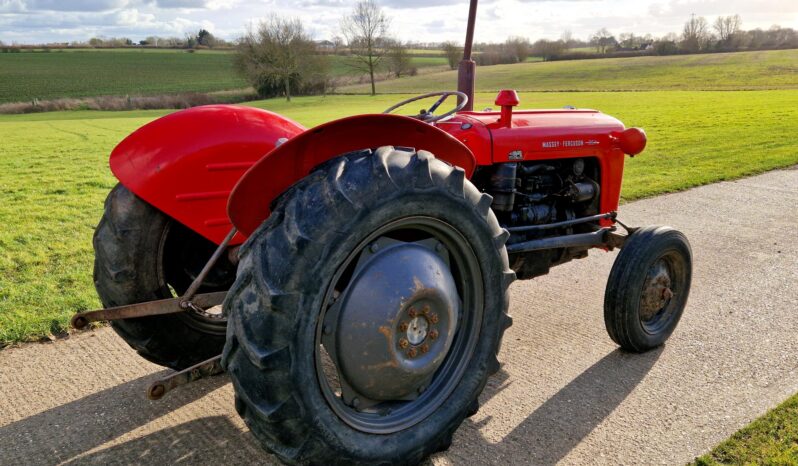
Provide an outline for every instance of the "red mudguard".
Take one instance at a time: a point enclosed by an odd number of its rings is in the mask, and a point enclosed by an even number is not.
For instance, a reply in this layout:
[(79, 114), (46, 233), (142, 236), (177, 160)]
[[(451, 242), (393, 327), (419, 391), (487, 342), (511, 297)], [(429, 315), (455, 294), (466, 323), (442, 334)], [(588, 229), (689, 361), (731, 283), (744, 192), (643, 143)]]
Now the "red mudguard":
[[(291, 139), (306, 130), (303, 126), (277, 114), (255, 108), (239, 106), (217, 105), (198, 107), (170, 114), (144, 126), (127, 137), (113, 151), (110, 158), (111, 170), (121, 183), (138, 196), (179, 222), (217, 244), (221, 242), (232, 226), (226, 212), (228, 198), (232, 189), (244, 173), (266, 154), (273, 150), (281, 138)], [(232, 244), (242, 243), (244, 237), (238, 234)], [(279, 172), (273, 172), (283, 181), (284, 176)]]
[(355, 116), (334, 121), (315, 127), (279, 146), (247, 171), (238, 183), (230, 196), (228, 207), (229, 217), (240, 232), (248, 236), (270, 215), (270, 203), (292, 185), (309, 174), (313, 168), (330, 159), (345, 153), (366, 148), (374, 148), (387, 145), (411, 147), (432, 152), (438, 158), (463, 169), (469, 179), (476, 166), (475, 156), (465, 145), (449, 134), (436, 127), (416, 119), (397, 115), (373, 114)]

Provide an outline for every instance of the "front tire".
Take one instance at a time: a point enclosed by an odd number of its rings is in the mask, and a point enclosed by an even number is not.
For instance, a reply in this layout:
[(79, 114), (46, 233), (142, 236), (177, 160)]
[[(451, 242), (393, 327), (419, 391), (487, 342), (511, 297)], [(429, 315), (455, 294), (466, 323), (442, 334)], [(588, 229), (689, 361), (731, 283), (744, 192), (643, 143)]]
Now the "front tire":
[[(465, 179), (462, 169), (452, 167), (424, 152), (415, 153), (384, 147), (375, 152), (363, 151), (342, 156), (316, 170), (284, 194), (268, 219), (242, 247), (237, 279), (225, 303), (230, 325), (222, 363), (232, 378), (238, 411), (263, 446), (288, 463), (335, 464), (415, 464), (432, 453), (447, 448), (454, 432), (473, 407), (489, 375), (499, 369), (496, 357), (503, 332), (509, 325), (507, 288), (513, 279), (504, 245), (507, 238), (490, 209), (491, 200)], [(408, 381), (414, 374), (395, 372), (406, 363), (421, 368), (417, 386)], [(423, 285), (430, 276), (450, 276), (440, 289)], [(397, 319), (373, 317), (394, 311), (393, 303), (399, 301)], [(408, 270), (413, 270), (418, 283), (407, 292)], [(389, 364), (374, 362), (375, 354), (390, 358)], [(398, 284), (394, 287), (378, 288), (384, 283)], [(431, 338), (433, 324), (439, 337)], [(438, 365), (427, 365), (426, 355)], [(413, 322), (422, 322), (420, 331)]]
[(676, 327), (684, 311), (690, 290), (692, 271), (692, 253), (688, 240), (681, 232), (665, 226), (648, 226), (635, 231), (627, 240), (616, 259), (607, 282), (604, 305), (605, 326), (611, 339), (627, 351), (641, 353), (662, 345), (670, 336)]

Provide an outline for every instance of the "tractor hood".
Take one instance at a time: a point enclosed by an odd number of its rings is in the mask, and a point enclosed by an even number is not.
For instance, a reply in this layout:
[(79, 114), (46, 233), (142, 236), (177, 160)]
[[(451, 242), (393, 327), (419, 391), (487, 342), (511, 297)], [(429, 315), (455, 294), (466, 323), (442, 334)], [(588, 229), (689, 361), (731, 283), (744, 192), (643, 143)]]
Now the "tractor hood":
[(512, 113), (511, 125), (501, 122), (501, 112), (469, 112), (460, 114), (483, 124), (490, 130), (493, 143), (493, 162), (530, 160), (555, 156), (560, 152), (577, 153), (583, 151), (607, 151), (617, 147), (617, 136), (626, 129), (619, 120), (594, 110), (555, 109), (551, 110), (516, 111)]

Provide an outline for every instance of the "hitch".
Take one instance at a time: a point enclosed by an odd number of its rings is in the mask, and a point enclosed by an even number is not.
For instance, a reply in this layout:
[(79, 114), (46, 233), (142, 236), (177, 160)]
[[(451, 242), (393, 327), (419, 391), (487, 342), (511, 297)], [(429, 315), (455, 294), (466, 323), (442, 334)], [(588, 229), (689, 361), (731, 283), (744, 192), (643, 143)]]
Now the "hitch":
[(205, 378), (223, 373), (224, 370), (221, 365), (221, 354), (212, 358), (153, 382), (147, 390), (147, 395), (150, 400), (159, 400), (167, 393), (178, 387), (185, 385), (200, 379)]
[(227, 248), (230, 242), (237, 232), (236, 228), (232, 228), (186, 291), (181, 297), (132, 304), (75, 314), (71, 319), (70, 324), (75, 329), (84, 329), (90, 322), (99, 321), (108, 321), (177, 313), (184, 312), (191, 309), (199, 311), (222, 304), (227, 293), (226, 291), (200, 294), (196, 294), (208, 274)]
[[(177, 313), (184, 312), (189, 307), (184, 307), (185, 299), (180, 297), (121, 306), (75, 314), (71, 319), (70, 323), (72, 327), (79, 330), (85, 328), (90, 322), (101, 321), (107, 321)], [(222, 304), (227, 292), (210, 293), (195, 295), (189, 302), (198, 308), (207, 309)]]

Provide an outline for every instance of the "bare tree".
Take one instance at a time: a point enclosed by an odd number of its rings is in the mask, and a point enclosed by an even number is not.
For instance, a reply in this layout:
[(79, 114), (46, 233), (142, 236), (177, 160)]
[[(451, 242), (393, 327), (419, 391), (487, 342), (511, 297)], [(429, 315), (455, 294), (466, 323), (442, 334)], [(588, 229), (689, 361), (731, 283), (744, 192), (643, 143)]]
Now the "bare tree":
[(510, 53), (516, 57), (518, 62), (525, 62), (528, 57), (529, 57), (531, 45), (527, 38), (516, 36), (511, 36), (506, 40), (505, 45)]
[(596, 48), (597, 52), (603, 54), (607, 52), (608, 48), (615, 46), (617, 42), (613, 35), (605, 28), (602, 28), (595, 33), (590, 37), (590, 41)]
[(350, 14), (344, 17), (341, 22), (342, 33), (347, 40), (351, 54), (356, 58), (354, 66), (357, 69), (369, 74), (371, 83), (371, 94), (376, 95), (375, 76), (375, 71), (386, 54), (385, 39), (389, 21), (379, 6), (372, 0), (365, 0), (358, 3)]
[(447, 59), (448, 64), (452, 70), (457, 69), (460, 61), (462, 57), (463, 51), (461, 47), (453, 42), (449, 41), (442, 44), (442, 48)]
[(572, 48), (574, 39), (573, 38), (573, 34), (571, 30), (567, 29), (562, 32), (560, 39), (565, 45), (568, 48)]
[(398, 78), (404, 75), (413, 74), (413, 70), (411, 58), (412, 58), (406, 46), (399, 41), (395, 40), (391, 40), (387, 42), (387, 52), (386, 56), (389, 70)]
[(739, 15), (733, 15), (724, 17), (720, 16), (717, 18), (713, 26), (718, 35), (718, 38), (723, 48), (734, 50), (739, 47), (741, 27), (742, 22)]
[(334, 36), (332, 40), (333, 46), (333, 53), (338, 54), (342, 53), (344, 48), (344, 39), (339, 36)]
[(323, 75), (326, 70), (326, 57), (316, 53), (316, 45), (307, 33), (299, 19), (287, 19), (274, 16), (260, 23), (256, 32), (250, 31), (240, 40), (236, 62), (238, 68), (262, 96), (266, 97), (280, 91), (290, 102), (293, 87), (298, 86), (306, 79)]
[(685, 24), (683, 30), (681, 46), (683, 50), (690, 52), (697, 52), (706, 49), (710, 38), (710, 34), (708, 24), (705, 18), (693, 14), (690, 19)]
[(535, 42), (532, 46), (532, 52), (537, 56), (542, 57), (544, 61), (548, 61), (553, 57), (560, 54), (566, 50), (567, 46), (565, 42), (561, 40), (554, 41), (550, 40), (542, 39)]

